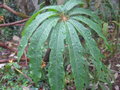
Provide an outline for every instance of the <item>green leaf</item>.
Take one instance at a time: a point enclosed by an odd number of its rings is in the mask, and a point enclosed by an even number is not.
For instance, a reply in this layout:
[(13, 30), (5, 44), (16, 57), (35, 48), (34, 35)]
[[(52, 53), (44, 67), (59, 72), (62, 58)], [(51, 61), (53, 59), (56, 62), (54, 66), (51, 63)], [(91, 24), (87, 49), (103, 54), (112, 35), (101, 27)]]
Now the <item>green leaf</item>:
[[(42, 48), (44, 44), (48, 37), (51, 30), (56, 24), (58, 22), (59, 18), (53, 17), (54, 18), (50, 18), (44, 21), (44, 23), (39, 27), (38, 27), (36, 31), (33, 35), (30, 40), (30, 43), (28, 51), (28, 56), (30, 59), (30, 65), (31, 75), (34, 81), (35, 82), (37, 83), (41, 76), (40, 65), (41, 67), (42, 61)], [(36, 75), (37, 73), (37, 77)]]
[(83, 4), (85, 3), (80, 0), (76, 1), (78, 0), (70, 0), (64, 5), (63, 9), (64, 8), (66, 12), (69, 11), (76, 6), (81, 5), (85, 5)]
[(64, 78), (65, 80), (64, 76), (65, 76), (63, 64), (63, 59), (64, 43), (65, 35), (66, 31), (65, 30), (65, 26), (63, 22), (59, 23), (57, 25), (53, 30), (50, 41), (50, 45), (49, 43), (51, 50), (50, 56), (50, 60), (49, 64), (50, 63), (49, 69), (48, 73), (49, 71), (49, 80), (51, 88), (51, 90), (63, 90), (64, 88)]
[(33, 21), (25, 30), (25, 32), (21, 40), (21, 43), (18, 49), (19, 53), (18, 51), (18, 62), (23, 54), (24, 50), (27, 45), (29, 39), (38, 26), (46, 19), (49, 17), (58, 15), (54, 12), (45, 12), (45, 13), (38, 15), (34, 21), (33, 19)]
[(68, 13), (69, 15), (69, 16), (82, 15), (82, 14), (86, 15), (91, 16), (94, 21), (99, 24), (101, 24), (102, 23), (98, 16), (94, 15), (96, 14), (91, 11), (87, 9), (81, 8), (76, 8), (72, 10)]
[(75, 80), (76, 89), (79, 90), (83, 89), (85, 86), (85, 84), (89, 82), (88, 69), (86, 66), (86, 61), (84, 57), (83, 56), (83, 48), (81, 44), (76, 31), (72, 24), (71, 25), (68, 21), (66, 24), (67, 24), (67, 30), (68, 34), (67, 37), (67, 41), (69, 49), (70, 61), (72, 68), (73, 75)]
[(83, 16), (72, 16), (74, 17), (70, 17), (78, 21), (80, 21), (86, 24), (100, 36), (104, 41), (108, 47), (109, 49), (110, 47), (108, 43), (107, 40), (103, 34), (102, 31), (102, 27), (101, 29), (100, 25), (89, 19)]

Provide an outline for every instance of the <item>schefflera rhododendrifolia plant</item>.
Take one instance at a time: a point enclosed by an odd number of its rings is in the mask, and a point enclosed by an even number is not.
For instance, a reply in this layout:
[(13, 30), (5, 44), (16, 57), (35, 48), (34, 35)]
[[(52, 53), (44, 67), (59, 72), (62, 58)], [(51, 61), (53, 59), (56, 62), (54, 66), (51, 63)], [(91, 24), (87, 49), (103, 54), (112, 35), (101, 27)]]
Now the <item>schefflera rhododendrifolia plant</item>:
[(69, 55), (72, 72), (74, 79), (75, 85), (77, 90), (81, 90), (88, 87), (90, 79), (89, 62), (84, 56), (85, 56), (85, 49), (81, 43), (79, 36), (84, 38), (85, 42), (85, 45), (88, 50), (88, 54), (93, 57), (92, 58), (91, 62), (95, 67), (95, 72), (97, 80), (99, 80), (103, 82), (107, 82), (109, 77), (107, 75), (107, 68), (102, 64), (101, 60), (102, 56), (98, 47), (95, 41), (92, 37), (91, 31), (93, 30), (95, 32), (102, 38), (107, 45), (108, 45), (106, 39), (103, 35), (101, 29), (101, 22), (97, 16), (91, 11), (82, 7), (84, 3), (78, 0), (78, 1), (74, 0), (70, 0), (63, 5), (57, 5), (44, 7), (32, 16), (31, 17), (26, 24), (22, 34), (22, 37), (21, 42), (19, 47), (18, 58), (19, 61), (21, 57), (24, 52), (25, 47), (28, 45), (28, 50), (27, 55), (30, 60), (30, 67), (31, 77), (34, 81), (37, 84), (40, 79), (42, 75), (41, 73), (42, 69), (41, 66), (42, 62), (42, 58), (44, 54), (44, 52), (43, 52), (46, 47), (46, 42), (48, 42), (47, 47), (51, 49), (49, 60), (48, 75), (49, 82), (51, 89), (52, 90), (63, 90), (65, 85), (65, 75), (64, 64), (63, 66), (64, 60), (63, 56), (65, 49), (65, 45), (66, 45), (69, 51)]

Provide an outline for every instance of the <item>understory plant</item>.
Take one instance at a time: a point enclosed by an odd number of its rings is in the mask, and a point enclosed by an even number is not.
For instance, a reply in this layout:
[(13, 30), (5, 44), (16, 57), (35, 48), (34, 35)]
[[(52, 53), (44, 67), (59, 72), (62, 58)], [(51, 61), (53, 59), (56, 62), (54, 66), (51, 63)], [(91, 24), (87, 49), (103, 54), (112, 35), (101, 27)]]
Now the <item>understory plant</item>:
[[(101, 26), (101, 22), (97, 16), (91, 11), (83, 8), (84, 3), (78, 0), (78, 1), (74, 0), (70, 0), (63, 5), (57, 5), (44, 7), (32, 16), (31, 17), (26, 24), (22, 34), (21, 44), (20, 44), (18, 52), (18, 61), (19, 61), (24, 52), (24, 51), (27, 45), (28, 47), (27, 57), (30, 59), (29, 65), (30, 69), (31, 77), (36, 84), (39, 82), (42, 76), (42, 64), (45, 50), (48, 48), (52, 49), (51, 50), (48, 65), (49, 63), (48, 72), (48, 76), (49, 82), (51, 89), (49, 90), (63, 90), (65, 85), (65, 76), (64, 61), (64, 57), (65, 47), (68, 48), (69, 55), (71, 67), (72, 69), (72, 74), (74, 78), (75, 85), (77, 90), (81, 90), (86, 88), (89, 86), (89, 82), (91, 77), (89, 65), (93, 64), (95, 68), (95, 77), (92, 78), (96, 80), (103, 82), (109, 82), (108, 78), (108, 69), (103, 65), (101, 61), (102, 55), (95, 41), (92, 37), (92, 33), (93, 31), (97, 33), (105, 42), (108, 46), (106, 39), (102, 33)], [(86, 55), (91, 56), (92, 56), (92, 60), (89, 60), (85, 57)], [(80, 37), (84, 38), (85, 44), (83, 44), (79, 38)], [(88, 51), (86, 53), (86, 47)]]

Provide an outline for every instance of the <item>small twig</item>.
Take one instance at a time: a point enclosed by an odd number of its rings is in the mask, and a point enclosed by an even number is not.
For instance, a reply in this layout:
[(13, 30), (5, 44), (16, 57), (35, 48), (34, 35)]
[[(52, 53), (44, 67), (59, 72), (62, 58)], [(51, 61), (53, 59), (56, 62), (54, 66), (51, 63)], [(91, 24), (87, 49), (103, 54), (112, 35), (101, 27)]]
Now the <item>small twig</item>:
[(13, 68), (21, 74), (26, 78), (32, 83), (34, 83), (30, 77), (29, 77), (21, 71), (15, 67), (13, 65)]
[(22, 23), (28, 20), (28, 18), (21, 20), (10, 23), (4, 24), (0, 24), (0, 27), (3, 27), (15, 25)]

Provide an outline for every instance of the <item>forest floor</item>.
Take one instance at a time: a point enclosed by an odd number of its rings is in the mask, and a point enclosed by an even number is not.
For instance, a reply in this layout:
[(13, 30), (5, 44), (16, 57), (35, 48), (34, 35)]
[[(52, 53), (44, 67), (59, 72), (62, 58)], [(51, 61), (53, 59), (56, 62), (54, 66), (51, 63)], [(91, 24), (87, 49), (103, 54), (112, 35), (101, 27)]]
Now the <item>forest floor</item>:
[(113, 57), (108, 60), (110, 67), (110, 68), (114, 73), (115, 83), (114, 81), (113, 87), (114, 89), (112, 90), (120, 90), (120, 52), (116, 53)]
[[(19, 42), (15, 42), (14, 40), (12, 41), (11, 41), (4, 43), (0, 43), (2, 44), (6, 44), (4, 46), (6, 47), (3, 47), (8, 49), (1, 49), (0, 52), (0, 68), (2, 68), (7, 62), (8, 64), (10, 60), (12, 60), (16, 61), (17, 60), (16, 57), (17, 57), (16, 54), (18, 43)], [(113, 77), (114, 75), (115, 81), (113, 83), (113, 90), (120, 90), (120, 52), (117, 52), (113, 57), (109, 58), (105, 61), (105, 64), (110, 67), (110, 68), (113, 73)], [(24, 66), (26, 65), (24, 60), (23, 62), (22, 60), (21, 65)]]

